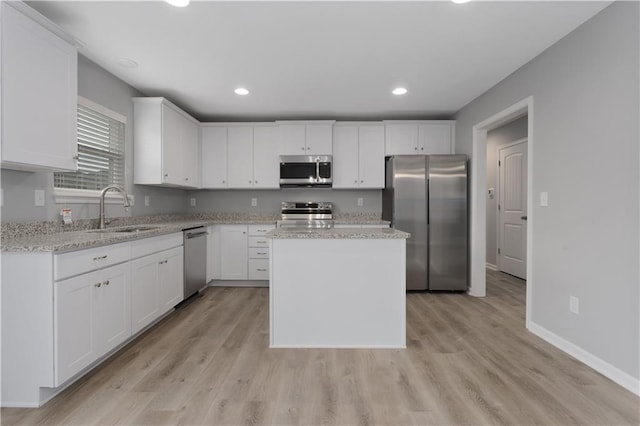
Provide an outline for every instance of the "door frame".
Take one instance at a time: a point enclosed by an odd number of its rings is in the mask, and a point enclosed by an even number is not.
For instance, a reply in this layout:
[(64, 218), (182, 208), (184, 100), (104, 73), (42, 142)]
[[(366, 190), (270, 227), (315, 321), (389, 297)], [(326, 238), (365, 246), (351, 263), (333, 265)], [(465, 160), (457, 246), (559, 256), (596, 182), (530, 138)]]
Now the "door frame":
[(470, 296), (482, 297), (486, 296), (486, 200), (485, 195), (487, 166), (486, 164), (487, 148), (486, 144), (487, 132), (522, 116), (528, 116), (527, 134), (528, 146), (527, 152), (528, 158), (528, 171), (527, 194), (528, 200), (527, 213), (528, 219), (527, 236), (526, 309), (526, 327), (530, 328), (532, 306), (532, 289), (535, 284), (532, 273), (534, 217), (533, 212), (533, 181), (534, 177), (533, 158), (534, 137), (533, 133), (534, 113), (534, 104), (533, 95), (522, 100), (474, 125), (472, 132), (471, 180), (470, 203), (470, 286), (468, 292)]
[[(497, 157), (499, 161), (500, 158), (500, 151), (523, 143), (528, 143), (528, 139), (526, 137), (514, 141), (504, 145), (499, 146), (496, 148), (497, 152)], [(502, 211), (498, 208), (496, 218), (496, 236), (497, 246), (500, 246), (501, 227), (501, 223), (500, 218)], [(498, 204), (500, 204), (500, 198), (502, 187), (500, 184), (501, 180), (501, 174), (500, 168), (498, 168), (497, 181), (497, 190)], [(496, 252), (496, 265), (497, 271), (501, 271), (500, 266), (500, 254)], [(529, 173), (527, 168), (527, 186), (529, 179)], [(528, 198), (527, 200), (527, 211), (528, 209)], [(528, 216), (527, 218), (527, 229), (528, 227)], [(528, 144), (527, 146), (527, 152), (528, 150)]]

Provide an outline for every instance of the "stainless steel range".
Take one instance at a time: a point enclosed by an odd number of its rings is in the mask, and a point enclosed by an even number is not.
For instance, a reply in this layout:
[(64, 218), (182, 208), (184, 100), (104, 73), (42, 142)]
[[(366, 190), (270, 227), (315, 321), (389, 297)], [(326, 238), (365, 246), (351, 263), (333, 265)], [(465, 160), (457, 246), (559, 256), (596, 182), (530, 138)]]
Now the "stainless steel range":
[(329, 202), (282, 202), (281, 207), (281, 218), (277, 222), (277, 227), (304, 228), (332, 228), (334, 224), (332, 211), (334, 206)]

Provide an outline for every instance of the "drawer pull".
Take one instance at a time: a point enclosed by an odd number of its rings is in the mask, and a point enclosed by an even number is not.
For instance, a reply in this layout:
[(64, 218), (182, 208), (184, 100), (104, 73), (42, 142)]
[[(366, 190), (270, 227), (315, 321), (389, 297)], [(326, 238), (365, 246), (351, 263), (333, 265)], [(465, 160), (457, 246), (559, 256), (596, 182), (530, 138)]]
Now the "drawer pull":
[(259, 252), (256, 253), (259, 255), (267, 255), (267, 253)]
[(93, 259), (94, 261), (106, 259), (109, 256), (105, 255), (102, 255), (104, 256), (94, 257)]
[(262, 272), (267, 272), (267, 269), (258, 268), (257, 271)]
[(160, 265), (168, 263), (168, 260), (164, 260), (162, 261), (159, 262)]
[(104, 283), (103, 281), (103, 285), (108, 286), (110, 283), (109, 279), (108, 281), (107, 279)]
[(93, 287), (100, 288), (102, 284), (101, 283), (97, 283), (93, 285), (95, 286)]
[(268, 242), (266, 241), (257, 241), (258, 244), (265, 244)]

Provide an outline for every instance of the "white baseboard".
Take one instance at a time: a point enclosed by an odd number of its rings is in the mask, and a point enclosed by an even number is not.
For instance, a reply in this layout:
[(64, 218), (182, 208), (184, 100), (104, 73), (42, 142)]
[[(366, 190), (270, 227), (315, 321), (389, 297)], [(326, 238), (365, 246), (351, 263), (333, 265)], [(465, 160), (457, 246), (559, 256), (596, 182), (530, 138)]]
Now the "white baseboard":
[(498, 271), (497, 265), (492, 264), (488, 262), (486, 264), (486, 268), (494, 271)]
[(527, 327), (529, 331), (556, 347), (567, 353), (636, 395), (640, 396), (640, 380), (623, 371), (574, 344), (531, 321), (530, 321)]

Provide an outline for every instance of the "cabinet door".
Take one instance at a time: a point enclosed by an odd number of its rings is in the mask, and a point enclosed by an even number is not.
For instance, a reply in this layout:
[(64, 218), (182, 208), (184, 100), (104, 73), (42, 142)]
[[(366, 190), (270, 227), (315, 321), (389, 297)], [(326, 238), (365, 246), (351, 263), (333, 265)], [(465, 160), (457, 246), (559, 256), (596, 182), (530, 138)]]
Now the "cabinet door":
[(166, 105), (162, 105), (162, 163), (163, 183), (184, 186), (183, 159), (183, 148), (181, 145), (183, 117), (177, 112)]
[(1, 54), (2, 138), (2, 167), (21, 168), (33, 170), (44, 169), (64, 171), (75, 171), (77, 166), (74, 158), (77, 154), (77, 52), (75, 48), (15, 9), (2, 2), (2, 45)]
[(332, 145), (333, 125), (324, 123), (325, 124), (306, 124), (306, 153), (310, 155), (332, 155)]
[[(359, 159), (358, 150), (358, 126), (336, 126), (333, 130), (333, 183), (332, 187), (337, 189), (344, 188), (357, 188), (359, 185), (359, 176), (358, 165)], [(384, 160), (384, 152), (383, 154), (383, 162)]]
[(279, 124), (280, 142), (279, 151), (280, 155), (306, 155), (306, 128), (304, 124)]
[(249, 127), (228, 127), (228, 141), (227, 145), (228, 151), (228, 162), (231, 166), (228, 171), (229, 185), (230, 188), (251, 188), (253, 184), (253, 128)]
[(221, 245), (222, 249), (220, 254), (221, 260), (221, 279), (234, 280), (247, 280), (247, 272), (248, 249), (247, 242), (247, 225), (222, 225), (220, 229), (221, 233)]
[(253, 157), (254, 173), (254, 187), (259, 188), (264, 188), (279, 189), (279, 154), (278, 150), (279, 142), (279, 133), (277, 127), (254, 127)]
[(401, 124), (389, 123), (385, 125), (385, 142), (386, 146), (385, 151), (385, 155), (409, 155), (418, 154), (418, 125), (405, 123)]
[(99, 357), (99, 348), (96, 321), (98, 320), (97, 315), (98, 292), (100, 288), (94, 286), (103, 283), (97, 273), (90, 273), (54, 283), (54, 334), (55, 386), (58, 386), (90, 364)]
[(385, 163), (385, 155), (384, 126), (361, 126), (359, 129), (359, 188), (383, 188), (385, 181), (384, 171)]
[(158, 255), (160, 259), (159, 266), (160, 314), (167, 312), (184, 299), (184, 275), (183, 252), (183, 247), (181, 246), (159, 253)]
[(208, 229), (209, 234), (207, 237), (207, 282), (208, 282), (214, 279), (220, 279), (221, 270), (221, 234), (219, 225), (209, 226)]
[(131, 262), (132, 279), (131, 282), (131, 313), (132, 333), (135, 334), (151, 323), (160, 316), (160, 299), (158, 281), (159, 283), (159, 259), (158, 255), (150, 255)]
[(199, 126), (190, 120), (182, 116), (181, 138), (183, 149), (183, 163), (182, 168), (184, 176), (184, 180), (183, 185), (187, 187), (195, 188), (199, 187), (199, 164), (198, 141)]
[(202, 127), (201, 152), (202, 188), (227, 188), (227, 127)]
[(130, 265), (125, 263), (99, 271), (102, 286), (98, 288), (98, 318), (97, 325), (99, 330), (97, 335), (100, 336), (100, 356), (110, 351), (126, 340), (132, 335), (131, 320), (131, 298), (130, 275)]
[(452, 154), (452, 142), (451, 138), (452, 134), (451, 130), (453, 126), (449, 123), (428, 123), (419, 125), (419, 140), (420, 154), (430, 155), (433, 154)]

